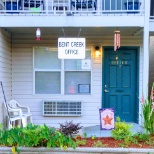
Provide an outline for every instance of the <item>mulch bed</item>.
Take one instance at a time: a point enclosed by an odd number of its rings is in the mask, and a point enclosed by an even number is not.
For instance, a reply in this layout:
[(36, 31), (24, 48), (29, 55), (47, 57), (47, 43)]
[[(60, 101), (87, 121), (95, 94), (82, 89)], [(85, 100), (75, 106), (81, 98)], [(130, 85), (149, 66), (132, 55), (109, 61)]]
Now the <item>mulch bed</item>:
[[(80, 140), (86, 140), (86, 144), (82, 145), (78, 145), (78, 147), (103, 147), (116, 148), (120, 147), (129, 148), (154, 148), (154, 143), (150, 142), (152, 143), (148, 142), (150, 143), (146, 143), (146, 141), (139, 141), (135, 144), (136, 143), (132, 143), (132, 142), (127, 144), (127, 141), (124, 145), (124, 140), (115, 140), (114, 138), (110, 137), (101, 137), (99, 138), (94, 138), (96, 139), (89, 138), (77, 139)], [(100, 142), (99, 143), (101, 142), (102, 143), (101, 145), (96, 143)]]

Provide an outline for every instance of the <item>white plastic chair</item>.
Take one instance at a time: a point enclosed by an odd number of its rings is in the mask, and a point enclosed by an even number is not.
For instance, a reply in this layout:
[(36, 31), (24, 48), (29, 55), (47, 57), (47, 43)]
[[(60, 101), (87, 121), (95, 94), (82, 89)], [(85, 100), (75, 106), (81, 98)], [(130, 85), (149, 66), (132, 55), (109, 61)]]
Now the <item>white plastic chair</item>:
[[(8, 104), (8, 106), (12, 109), (14, 109), (12, 110), (16, 109), (20, 109), (21, 110), (21, 114), (20, 117), (22, 117), (22, 124), (24, 128), (27, 124), (28, 123), (33, 123), (32, 118), (31, 111), (30, 113), (30, 108), (26, 106), (23, 106), (19, 105), (19, 103), (15, 100), (10, 100)], [(13, 114), (14, 118), (16, 115), (19, 115), (14, 111)]]
[[(18, 126), (21, 126), (22, 122), (22, 121), (26, 121), (26, 119), (23, 115), (22, 117), (22, 110), (20, 109), (13, 109), (8, 106), (7, 105), (7, 109), (9, 113), (9, 116), (7, 116), (7, 127), (9, 131), (11, 127), (15, 127), (17, 121)], [(15, 113), (17, 114), (14, 114)]]

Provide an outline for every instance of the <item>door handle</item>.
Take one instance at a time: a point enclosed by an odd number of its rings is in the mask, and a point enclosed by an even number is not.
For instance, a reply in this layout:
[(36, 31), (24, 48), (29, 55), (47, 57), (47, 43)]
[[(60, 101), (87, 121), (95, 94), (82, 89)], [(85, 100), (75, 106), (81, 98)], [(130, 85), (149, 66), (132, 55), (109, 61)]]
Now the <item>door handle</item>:
[(109, 92), (109, 91), (105, 89), (104, 92)]

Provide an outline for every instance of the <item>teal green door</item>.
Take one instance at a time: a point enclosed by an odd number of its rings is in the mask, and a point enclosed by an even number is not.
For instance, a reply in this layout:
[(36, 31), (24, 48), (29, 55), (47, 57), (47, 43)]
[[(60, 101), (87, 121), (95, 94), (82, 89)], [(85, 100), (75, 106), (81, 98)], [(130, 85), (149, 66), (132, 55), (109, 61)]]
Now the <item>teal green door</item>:
[(115, 112), (115, 116), (118, 116), (123, 120), (127, 122), (136, 122), (137, 117), (137, 104), (138, 104), (136, 100), (137, 96), (137, 92), (136, 88), (137, 84), (136, 85), (137, 79), (137, 53), (136, 49), (131, 49), (117, 50), (116, 52), (111, 49), (105, 49), (104, 52), (104, 65), (103, 70), (104, 68), (104, 73), (103, 78), (104, 76), (103, 87), (103, 106), (107, 108), (114, 108)]

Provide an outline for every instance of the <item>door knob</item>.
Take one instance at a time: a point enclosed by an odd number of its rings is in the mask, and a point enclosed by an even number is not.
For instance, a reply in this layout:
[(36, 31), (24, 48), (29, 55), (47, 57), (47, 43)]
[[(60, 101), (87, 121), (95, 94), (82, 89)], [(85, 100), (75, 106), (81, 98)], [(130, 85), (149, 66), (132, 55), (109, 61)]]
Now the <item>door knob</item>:
[(104, 92), (109, 92), (109, 91), (105, 89)]

